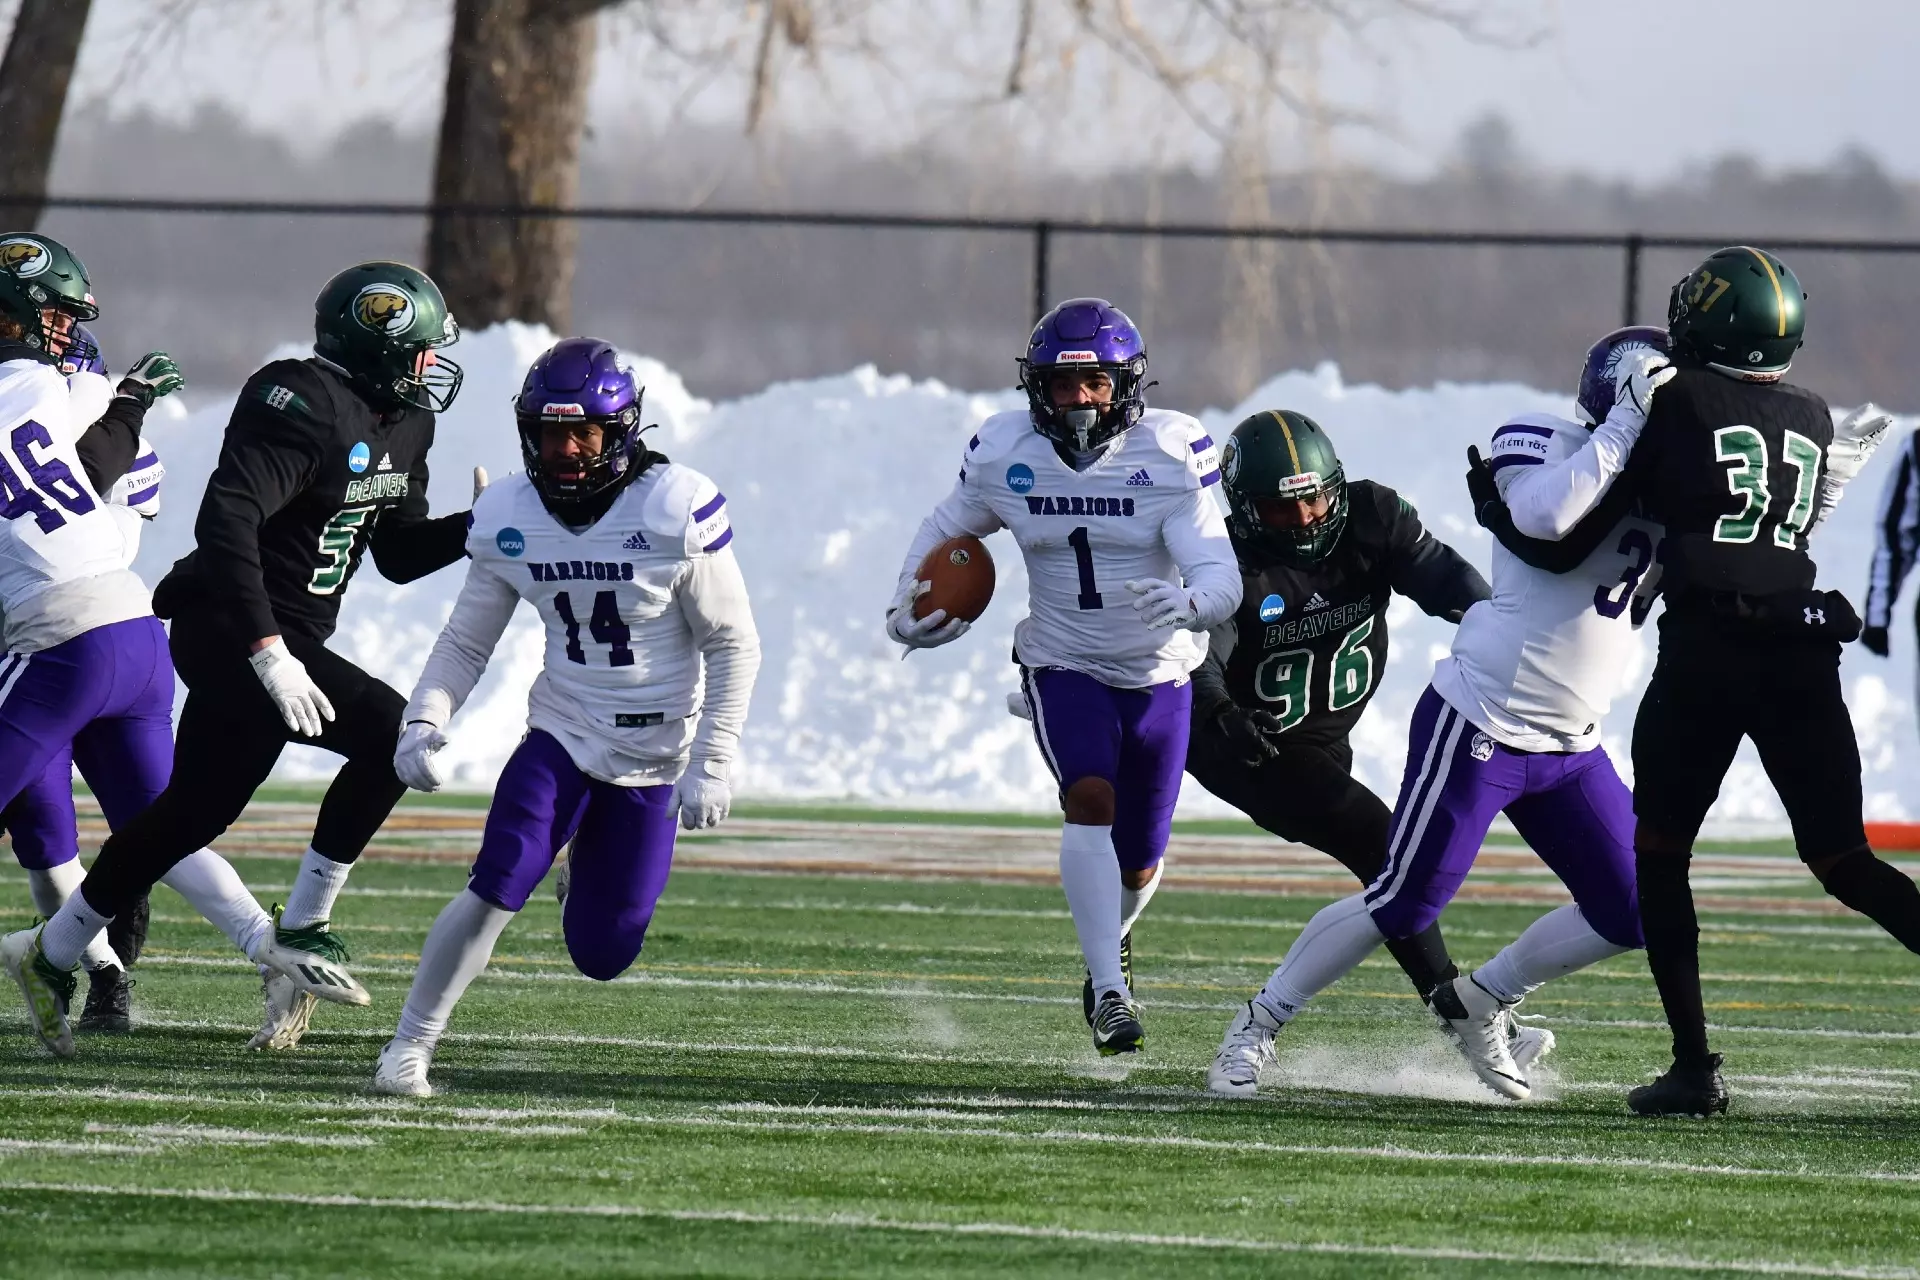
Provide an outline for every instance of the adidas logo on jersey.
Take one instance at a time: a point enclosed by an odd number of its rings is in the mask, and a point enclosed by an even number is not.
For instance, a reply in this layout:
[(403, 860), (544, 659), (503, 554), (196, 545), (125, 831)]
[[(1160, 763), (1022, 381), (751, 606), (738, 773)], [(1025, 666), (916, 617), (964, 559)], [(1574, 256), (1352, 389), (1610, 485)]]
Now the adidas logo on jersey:
[(1146, 469), (1142, 468), (1136, 472), (1125, 481), (1126, 485), (1132, 487), (1152, 487), (1154, 482)]
[(1314, 592), (1303, 607), (1303, 611), (1322, 609), (1329, 607), (1329, 603), (1319, 592)]
[(389, 471), (393, 468), (390, 459), (390, 454), (384, 452), (376, 467), (376, 471)]
[(652, 548), (641, 531), (635, 531), (622, 544), (622, 549), (633, 551), (650, 551)]

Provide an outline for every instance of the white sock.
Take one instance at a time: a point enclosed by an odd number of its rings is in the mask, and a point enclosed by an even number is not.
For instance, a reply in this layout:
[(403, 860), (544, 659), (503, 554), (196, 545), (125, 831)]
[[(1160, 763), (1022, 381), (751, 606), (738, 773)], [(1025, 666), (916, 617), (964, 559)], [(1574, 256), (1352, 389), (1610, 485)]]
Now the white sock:
[(1117, 857), (1112, 840), (1111, 827), (1067, 823), (1063, 826), (1059, 864), (1062, 884), (1097, 997), (1110, 991), (1126, 989), (1120, 958), (1122, 895)]
[(486, 969), (495, 942), (515, 913), (485, 902), (470, 890), (464, 890), (441, 912), (423, 945), (418, 969), (399, 1019), (397, 1035), (434, 1047), (447, 1028), (453, 1009), (473, 979)]
[(1126, 888), (1123, 883), (1121, 893), (1121, 931), (1123, 935), (1130, 931), (1159, 887), (1164, 866), (1164, 859), (1154, 866), (1151, 877), (1144, 886), (1138, 889)]
[(299, 872), (282, 910), (281, 925), (287, 928), (300, 928), (329, 922), (335, 901), (351, 870), (351, 864), (336, 862), (309, 847), (303, 856)]
[(1596, 932), (1573, 903), (1546, 914), (1532, 923), (1522, 935), (1471, 975), (1475, 983), (1504, 1002), (1513, 1004), (1549, 981), (1632, 949), (1611, 943)]
[[(50, 921), (77, 891), (85, 876), (85, 870), (77, 858), (46, 869), (29, 871), (30, 890), (37, 912)], [(120, 962), (103, 932), (97, 932), (84, 946), (80, 955), (80, 966), (90, 972), (105, 967), (120, 967)]]
[(231, 864), (210, 849), (202, 849), (179, 861), (160, 881), (176, 891), (202, 916), (217, 927), (251, 960), (272, 931), (271, 918), (243, 883)]
[(1311, 998), (1349, 972), (1386, 940), (1374, 922), (1362, 893), (1324, 907), (1308, 923), (1256, 999), (1283, 1024), (1291, 1020)]
[(83, 893), (73, 892), (62, 906), (47, 920), (41, 936), (42, 953), (55, 968), (71, 971), (79, 967), (91, 944), (97, 940), (101, 946), (105, 946), (104, 930), (113, 918), (97, 913), (88, 906)]

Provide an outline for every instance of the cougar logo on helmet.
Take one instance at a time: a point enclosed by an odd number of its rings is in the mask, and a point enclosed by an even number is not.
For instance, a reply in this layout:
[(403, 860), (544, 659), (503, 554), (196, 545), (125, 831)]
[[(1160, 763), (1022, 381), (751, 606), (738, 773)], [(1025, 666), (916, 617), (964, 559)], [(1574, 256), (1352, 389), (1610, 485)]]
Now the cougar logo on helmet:
[(20, 236), (0, 240), (0, 268), (20, 278), (29, 278), (45, 272), (52, 264), (52, 255), (40, 241), (30, 237)]
[(391, 284), (375, 283), (365, 287), (356, 295), (352, 307), (353, 317), (364, 327), (379, 333), (398, 334), (405, 332), (411, 325), (414, 317), (414, 303), (406, 293)]

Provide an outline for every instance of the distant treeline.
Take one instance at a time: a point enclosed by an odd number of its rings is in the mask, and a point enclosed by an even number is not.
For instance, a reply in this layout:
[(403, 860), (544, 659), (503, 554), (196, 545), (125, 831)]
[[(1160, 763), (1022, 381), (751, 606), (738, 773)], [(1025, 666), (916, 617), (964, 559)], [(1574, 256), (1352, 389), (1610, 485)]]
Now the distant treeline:
[[(1920, 239), (1920, 193), (1853, 152), (1818, 170), (1778, 173), (1735, 156), (1653, 188), (1595, 181), (1528, 164), (1496, 120), (1475, 127), (1433, 178), (1407, 182), (1365, 172), (1284, 176), (1230, 193), (1219, 176), (1177, 170), (1092, 177), (930, 147), (914, 155), (868, 159), (845, 145), (794, 139), (756, 146), (723, 129), (685, 128), (660, 137), (590, 136), (582, 179), (585, 202), (1218, 222), (1260, 207), (1276, 223), (1427, 228), (1672, 232), (1757, 240), (1784, 235)], [(1550, 388), (1570, 383), (1583, 348), (1620, 318), (1621, 259), (1617, 251), (1486, 248), (1254, 246), (1069, 237), (1055, 242), (1055, 294), (1099, 293), (1128, 308), (1147, 329), (1158, 403), (1183, 408), (1234, 402), (1268, 373), (1336, 360), (1350, 382), (1519, 381)], [(574, 326), (663, 359), (703, 395), (725, 395), (866, 362), (972, 389), (1010, 385), (1030, 315), (1030, 241), (1021, 235), (588, 224), (582, 235)], [(273, 340), (303, 336), (315, 288), (338, 265), (372, 255), (419, 258), (424, 227), (416, 220), (53, 213), (44, 224), (89, 261), (106, 313), (102, 337), (116, 359), (166, 344), (202, 387), (237, 384)], [(317, 152), (249, 131), (233, 117), (208, 110), (182, 125), (80, 112), (67, 119), (52, 182), (55, 193), (425, 200), (432, 170), (429, 140), (376, 127), (354, 129)], [(1794, 376), (1834, 401), (1920, 409), (1920, 363), (1904, 348), (1920, 284), (1920, 258), (1788, 254), (1809, 292), (1809, 342)], [(1700, 254), (1648, 252), (1637, 318), (1662, 320), (1667, 288)]]

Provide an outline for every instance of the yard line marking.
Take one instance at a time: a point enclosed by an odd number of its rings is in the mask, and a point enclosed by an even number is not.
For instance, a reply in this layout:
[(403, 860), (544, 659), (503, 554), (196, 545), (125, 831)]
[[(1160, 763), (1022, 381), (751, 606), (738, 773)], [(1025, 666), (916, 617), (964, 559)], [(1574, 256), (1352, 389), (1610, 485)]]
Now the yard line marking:
[(84, 1131), (89, 1134), (111, 1134), (151, 1140), (159, 1145), (198, 1144), (229, 1145), (266, 1145), (287, 1144), (308, 1146), (365, 1148), (376, 1145), (373, 1139), (360, 1137), (292, 1134), (191, 1125), (127, 1125), (103, 1123), (88, 1123)]
[[(1780, 1036), (1897, 1041), (1920, 1041), (1920, 1032), (1813, 1028), (1776, 1027), (1745, 1024), (1727, 1024), (1709, 1023), (1707, 1029), (1713, 1033), (1754, 1033)], [(1594, 1019), (1572, 1016), (1541, 1014), (1529, 1012), (1523, 1021), (1561, 1025), (1624, 1029), (1642, 1029), (1666, 1032), (1670, 1030), (1665, 1021), (1621, 1019)]]
[(534, 1204), (482, 1201), (298, 1194), (230, 1188), (149, 1187), (0, 1180), (0, 1191), (35, 1192), (200, 1201), (499, 1215), (629, 1219), (887, 1232), (948, 1236), (1046, 1240), (1075, 1243), (1179, 1249), (1616, 1268), (1629, 1266), (1697, 1273), (1754, 1273), (1785, 1276), (1834, 1277), (1850, 1280), (1920, 1280), (1920, 1273), (1908, 1267), (1840, 1267), (1765, 1260), (1727, 1260), (1621, 1250), (1610, 1257), (1429, 1247), (1105, 1231), (990, 1221), (952, 1222), (893, 1219), (861, 1214), (805, 1215), (726, 1209), (677, 1209), (630, 1205)]
[(131, 1144), (48, 1139), (42, 1140), (3, 1138), (0, 1142), (0, 1151), (44, 1152), (48, 1153), (77, 1154), (147, 1155), (161, 1153), (165, 1149), (157, 1144)]

